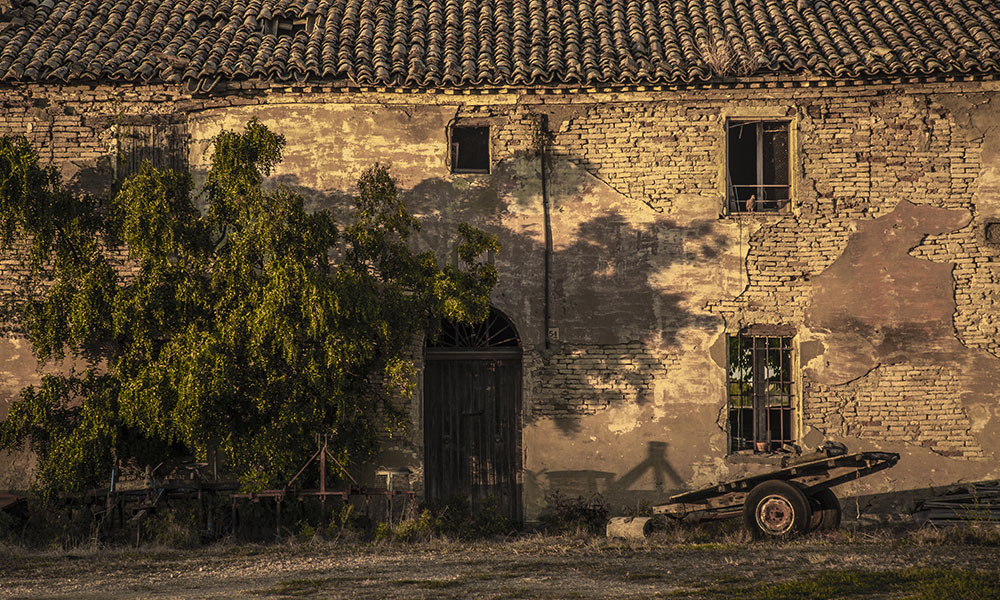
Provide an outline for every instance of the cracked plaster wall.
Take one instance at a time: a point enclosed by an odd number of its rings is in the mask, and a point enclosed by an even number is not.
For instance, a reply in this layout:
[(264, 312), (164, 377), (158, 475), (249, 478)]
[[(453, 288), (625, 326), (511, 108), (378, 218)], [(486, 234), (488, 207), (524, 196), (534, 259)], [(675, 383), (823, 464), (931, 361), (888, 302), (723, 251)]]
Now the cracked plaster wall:
[[(342, 207), (359, 172), (377, 160), (387, 164), (425, 225), (417, 243), (451, 256), (456, 222), (467, 221), (500, 235), (504, 250), (494, 258), (502, 277), (493, 302), (514, 320), (524, 345), (523, 482), (527, 517), (538, 515), (547, 493), (604, 494), (615, 504), (631, 504), (745, 472), (750, 467), (725, 458), (725, 336), (751, 324), (794, 327), (802, 365), (799, 384), (800, 439), (807, 448), (830, 436), (858, 449), (902, 451), (901, 466), (855, 484), (850, 493), (882, 492), (999, 476), (996, 466), (1000, 406), (995, 379), (1000, 331), (997, 248), (983, 243), (983, 224), (1000, 215), (997, 85), (986, 82), (747, 90), (700, 90), (547, 96), (512, 92), (490, 95), (348, 93), (326, 88), (254, 90), (209, 99), (187, 96), (169, 88), (126, 88), (117, 95), (100, 86), (70, 90), (40, 86), (6, 97), (6, 105), (32, 107), (34, 114), (0, 119), (0, 132), (27, 134), (40, 152), (82, 183), (106, 166), (108, 122), (117, 114), (181, 114), (191, 132), (191, 165), (203, 171), (210, 139), (222, 127), (236, 129), (254, 115), (289, 139), (284, 161), (271, 181), (304, 193), (312, 206)], [(786, 213), (723, 217), (724, 120), (728, 116), (780, 118), (793, 122), (793, 205)], [(543, 326), (543, 230), (540, 169), (530, 146), (535, 113), (546, 114), (553, 132), (550, 188), (553, 242), (551, 315), (560, 337), (546, 350)], [(452, 121), (491, 125), (492, 175), (452, 175), (448, 169), (446, 129)], [(409, 404), (414, 425), (409, 442), (387, 449), (381, 461), (421, 468), (420, 393)], [(9, 402), (20, 382), (31, 382), (32, 365), (7, 347), (1, 403)], [(9, 281), (16, 267), (0, 263), (0, 280)]]

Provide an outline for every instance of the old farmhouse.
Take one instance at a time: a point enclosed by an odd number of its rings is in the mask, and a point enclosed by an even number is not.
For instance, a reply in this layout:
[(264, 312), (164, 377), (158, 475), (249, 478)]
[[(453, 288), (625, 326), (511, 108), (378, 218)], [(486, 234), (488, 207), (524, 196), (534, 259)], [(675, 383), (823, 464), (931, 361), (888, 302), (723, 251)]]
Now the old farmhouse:
[[(498, 235), (504, 248), (492, 258), (501, 273), (490, 320), (477, 330), (458, 327), (422, 352), (409, 441), (387, 447), (374, 468), (408, 468), (412, 487), (426, 497), (496, 495), (511, 515), (534, 520), (552, 491), (572, 496), (600, 493), (615, 505), (632, 505), (772, 464), (783, 446), (815, 449), (827, 440), (902, 454), (898, 467), (841, 489), (845, 494), (870, 495), (1000, 477), (1000, 3), (989, 0), (0, 0), (0, 134), (24, 135), (72, 186), (103, 190), (143, 160), (204, 170), (210, 138), (255, 117), (288, 138), (285, 160), (272, 180), (304, 194), (313, 206), (334, 206), (350, 196), (359, 172), (377, 161), (386, 163), (425, 226), (419, 242), (448, 257), (456, 222), (469, 222)], [(0, 339), (0, 419), (23, 386), (37, 381), (36, 363), (24, 338), (9, 327)], [(24, 489), (31, 457), (11, 454), (0, 463), (0, 488)], [(19, 274), (15, 260), (0, 262), (0, 291), (13, 289)]]

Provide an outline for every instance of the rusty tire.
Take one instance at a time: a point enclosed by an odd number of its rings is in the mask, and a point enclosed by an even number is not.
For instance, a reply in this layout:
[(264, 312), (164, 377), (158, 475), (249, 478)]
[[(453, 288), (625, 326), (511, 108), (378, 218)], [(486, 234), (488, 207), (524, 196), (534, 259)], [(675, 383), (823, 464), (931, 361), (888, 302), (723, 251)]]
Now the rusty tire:
[(768, 480), (754, 487), (745, 500), (743, 510), (744, 521), (752, 536), (757, 539), (787, 538), (805, 532), (810, 526), (811, 511), (808, 500), (801, 490), (790, 483), (779, 480)]
[(839, 501), (833, 492), (829, 489), (823, 489), (809, 495), (809, 500), (812, 513), (809, 529), (815, 531), (823, 531), (834, 530), (840, 527), (841, 515), (841, 507)]

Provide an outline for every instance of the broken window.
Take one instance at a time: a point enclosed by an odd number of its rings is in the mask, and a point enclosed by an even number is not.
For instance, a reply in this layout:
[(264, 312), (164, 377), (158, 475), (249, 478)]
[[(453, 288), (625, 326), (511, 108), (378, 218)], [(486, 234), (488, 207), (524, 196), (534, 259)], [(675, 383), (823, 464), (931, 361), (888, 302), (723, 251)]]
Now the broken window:
[(143, 161), (149, 160), (154, 167), (161, 169), (170, 169), (183, 172), (187, 167), (187, 144), (183, 126), (178, 124), (159, 123), (157, 124), (143, 124), (121, 125), (117, 137), (117, 159), (115, 163), (115, 179), (120, 182), (137, 172)]
[(777, 211), (788, 203), (790, 196), (789, 173), (789, 121), (762, 121), (730, 120), (727, 129), (727, 204), (729, 213)]
[(489, 173), (490, 168), (489, 141), (489, 126), (453, 126), (450, 134), (451, 144), (451, 160), (452, 172), (459, 173)]
[(728, 337), (728, 373), (727, 378), (730, 448), (732, 452), (747, 449), (762, 452), (773, 451), (782, 445), (793, 441), (793, 409), (792, 346), (790, 337), (758, 336), (742, 334)]

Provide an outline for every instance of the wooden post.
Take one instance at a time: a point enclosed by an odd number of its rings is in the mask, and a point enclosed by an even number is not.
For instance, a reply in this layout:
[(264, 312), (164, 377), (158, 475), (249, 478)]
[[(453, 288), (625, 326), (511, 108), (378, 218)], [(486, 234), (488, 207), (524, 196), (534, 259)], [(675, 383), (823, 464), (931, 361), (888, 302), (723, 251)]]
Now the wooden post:
[(125, 527), (124, 510), (124, 497), (120, 497), (116, 499), (117, 511), (119, 527)]
[(280, 540), (281, 534), (281, 505), (282, 501), (280, 496), (275, 496), (276, 504), (276, 539)]
[(231, 525), (232, 533), (235, 537), (237, 533), (238, 525), (238, 516), (237, 501), (235, 497), (231, 497)]
[(319, 530), (323, 528), (326, 520), (326, 457), (328, 442), (328, 435), (324, 434), (321, 448), (320, 449), (320, 498), (321, 502), (318, 526)]
[[(324, 435), (319, 454), (320, 454), (320, 491), (325, 494), (326, 488), (326, 457), (328, 440), (328, 436)], [(325, 495), (320, 497), (325, 499)]]
[(205, 531), (205, 523), (204, 506), (202, 490), (200, 484), (199, 485), (197, 493), (198, 511), (198, 526), (200, 531), (203, 532)]

